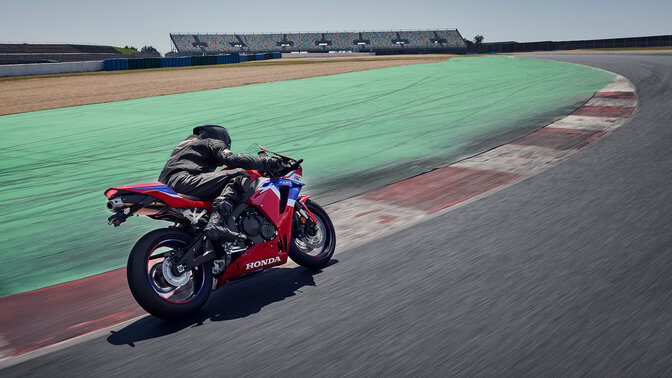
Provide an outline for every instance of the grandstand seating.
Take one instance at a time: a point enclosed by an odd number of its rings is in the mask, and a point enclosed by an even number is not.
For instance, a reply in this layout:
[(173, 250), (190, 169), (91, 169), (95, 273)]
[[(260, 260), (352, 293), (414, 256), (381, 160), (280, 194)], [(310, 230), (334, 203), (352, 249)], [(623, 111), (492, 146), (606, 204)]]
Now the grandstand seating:
[(370, 46), (373, 48), (388, 48), (393, 47), (391, 40), (395, 37), (394, 33), (390, 32), (365, 32), (367, 33), (362, 33), (363, 39), (370, 41)]
[(464, 40), (456, 29), (446, 29), (442, 30), (412, 31), (388, 31), (312, 33), (262, 34), (170, 34), (175, 46), (180, 54), (198, 54), (251, 53), (305, 51), (311, 52), (344, 51), (363, 51), (386, 52), (392, 51), (425, 52), (445, 52), (460, 51), (466, 48)]
[(348, 32), (343, 33), (330, 33), (325, 35), (332, 41), (333, 50), (346, 50), (355, 49), (359, 47), (353, 42), (359, 39), (358, 33)]

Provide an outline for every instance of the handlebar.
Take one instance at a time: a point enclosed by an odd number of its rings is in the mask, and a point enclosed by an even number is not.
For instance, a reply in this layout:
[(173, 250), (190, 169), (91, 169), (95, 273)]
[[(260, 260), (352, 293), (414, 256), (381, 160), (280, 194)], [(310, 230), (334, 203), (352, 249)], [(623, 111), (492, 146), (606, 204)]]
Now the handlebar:
[[(278, 177), (283, 176), (299, 168), (301, 164), (304, 160), (302, 159), (295, 161), (292, 159), (284, 157), (281, 157), (284, 166), (277, 171), (271, 170), (265, 172), (264, 176), (269, 177)], [(292, 164), (292, 160), (294, 163)]]
[(289, 168), (290, 171), (293, 171), (297, 169), (301, 164), (304, 160), (303, 159), (299, 159), (296, 163), (291, 165)]

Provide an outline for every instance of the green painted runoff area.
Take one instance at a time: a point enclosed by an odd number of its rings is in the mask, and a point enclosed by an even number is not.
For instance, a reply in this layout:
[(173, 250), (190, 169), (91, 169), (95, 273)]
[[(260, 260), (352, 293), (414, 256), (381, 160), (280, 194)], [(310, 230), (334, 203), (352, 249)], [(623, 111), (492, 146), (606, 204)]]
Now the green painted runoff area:
[(438, 63), (421, 64), (303, 79), (1, 116), (0, 161), (0, 297), (86, 277), (124, 266), (129, 252), (136, 240), (150, 229), (168, 226), (168, 223), (135, 216), (117, 229), (107, 225), (104, 190), (115, 185), (154, 182), (173, 148), (199, 124), (218, 124), (226, 126), (232, 135), (234, 152), (244, 152), (252, 142), (303, 160), (308, 193), (350, 190), (371, 178), (384, 185), (392, 176), (372, 174), (385, 169), (405, 177), (483, 150), (544, 125), (572, 111), (613, 79), (612, 73), (559, 62), (503, 57), (466, 57)]

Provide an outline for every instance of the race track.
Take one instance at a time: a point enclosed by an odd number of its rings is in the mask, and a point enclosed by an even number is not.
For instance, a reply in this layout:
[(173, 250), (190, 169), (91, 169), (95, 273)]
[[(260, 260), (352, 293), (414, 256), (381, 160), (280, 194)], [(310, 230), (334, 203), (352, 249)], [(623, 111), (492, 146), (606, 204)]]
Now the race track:
[(627, 124), (547, 171), (439, 215), (402, 232), (338, 253), (334, 264), (315, 275), (302, 268), (280, 269), (215, 292), (199, 318), (175, 325), (148, 317), (114, 328), (111, 333), (33, 359), (0, 372), (4, 376), (212, 375), (291, 376), (431, 375), (592, 375), (665, 376), (672, 374), (672, 217), (672, 54), (611, 54), (607, 55), (544, 55), (543, 59), (557, 59), (602, 68), (625, 76), (637, 87), (638, 109)]

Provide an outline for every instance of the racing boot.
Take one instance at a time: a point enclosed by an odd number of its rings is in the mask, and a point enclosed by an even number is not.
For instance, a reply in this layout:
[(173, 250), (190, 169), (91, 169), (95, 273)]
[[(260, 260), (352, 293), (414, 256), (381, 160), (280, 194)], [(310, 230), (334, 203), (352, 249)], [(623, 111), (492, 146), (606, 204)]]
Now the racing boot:
[(213, 204), (209, 221), (204, 230), (205, 235), (212, 240), (221, 240), (222, 242), (231, 241), (246, 240), (247, 238), (244, 234), (233, 231), (227, 227), (226, 222), (232, 211), (233, 206), (229, 202), (216, 199)]

